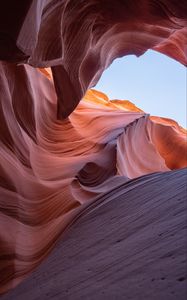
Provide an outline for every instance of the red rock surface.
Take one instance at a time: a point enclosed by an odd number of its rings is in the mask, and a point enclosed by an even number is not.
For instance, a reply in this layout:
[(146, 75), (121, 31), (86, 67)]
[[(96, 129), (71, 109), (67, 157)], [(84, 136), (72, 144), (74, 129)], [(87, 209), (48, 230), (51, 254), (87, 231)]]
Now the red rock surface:
[(186, 300), (186, 190), (187, 173), (185, 168), (171, 172), (155, 173), (140, 177), (128, 182), (122, 176), (120, 184), (111, 192), (104, 194), (84, 208), (70, 228), (62, 236), (51, 253), (33, 273), (16, 288), (3, 296), (1, 300), (31, 300), (88, 299), (94, 300), (98, 299), (111, 300), (115, 299), (152, 300), (164, 299), (171, 300)]
[(0, 37), (2, 44), (0, 51), (0, 59), (18, 62), (26, 62), (36, 67), (46, 67), (53, 66), (52, 71), (54, 75), (55, 85), (58, 97), (58, 117), (62, 118), (67, 116), (73, 111), (88, 88), (94, 86), (104, 70), (115, 58), (129, 54), (141, 55), (148, 49), (155, 49), (187, 65), (187, 55), (186, 51), (187, 37), (187, 5), (185, 0), (136, 0), (132, 1), (126, 0), (60, 0), (29, 0), (24, 4), (18, 0), (5, 0), (0, 7), (0, 24), (1, 28)]
[[(129, 54), (141, 55), (148, 49), (155, 49), (176, 59), (183, 64), (187, 64), (186, 44), (187, 6), (186, 1), (82, 1), (46, 1), (28, 1), (24, 6), (18, 1), (0, 4), (1, 39), (0, 56), (0, 93), (1, 97), (0, 110), (0, 231), (0, 289), (2, 293), (14, 287), (32, 270), (39, 264), (52, 248), (60, 235), (85, 207), (84, 202), (91, 203), (105, 193), (113, 192), (121, 183), (140, 176), (156, 172), (163, 172), (185, 167), (187, 163), (186, 156), (186, 131), (174, 121), (157, 117), (150, 117), (130, 102), (115, 100), (111, 101), (101, 92), (89, 90), (83, 100), (79, 103), (85, 92), (97, 82), (105, 68), (117, 57)], [(151, 190), (147, 190), (150, 199), (152, 196)], [(51, 67), (52, 71), (41, 67)]]

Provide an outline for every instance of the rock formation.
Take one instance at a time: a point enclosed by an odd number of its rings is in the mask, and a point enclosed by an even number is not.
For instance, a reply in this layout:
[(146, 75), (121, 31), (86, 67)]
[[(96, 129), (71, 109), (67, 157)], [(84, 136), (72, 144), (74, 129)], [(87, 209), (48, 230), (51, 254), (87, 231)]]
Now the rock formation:
[(23, 299), (32, 300), (41, 299), (45, 300), (74, 299), (107, 299), (133, 299), (137, 300), (141, 299), (150, 300), (166, 299), (171, 300), (177, 299), (186, 300), (186, 178), (186, 169), (169, 172), (155, 173), (140, 177), (128, 182), (122, 177), (119, 185), (111, 192), (104, 194), (84, 209), (72, 226), (60, 239), (51, 253), (35, 271), (16, 288), (3, 296), (1, 300), (18, 300)]
[[(173, 120), (156, 117), (151, 117), (128, 101), (109, 100), (107, 96), (100, 92), (88, 89), (94, 86), (103, 72), (115, 58), (129, 54), (141, 55), (148, 49), (154, 49), (172, 57), (185, 65), (187, 64), (186, 46), (187, 42), (187, 1), (163, 1), (146, 0), (132, 1), (76, 0), (28, 1), (24, 4), (19, 1), (8, 1), (0, 6), (0, 38), (1, 42), (0, 55), (0, 171), (0, 292), (4, 293), (18, 284), (36, 267), (51, 250), (62, 233), (78, 216), (102, 201), (103, 194), (115, 201), (115, 190), (121, 187), (123, 194), (130, 185), (136, 190), (135, 178), (145, 183), (156, 176), (165, 194), (166, 189), (161, 182), (163, 174), (171, 174), (174, 190), (177, 189), (173, 173), (179, 179), (185, 177), (185, 169), (178, 173), (173, 170), (183, 168), (187, 166), (186, 149), (186, 131)], [(145, 188), (145, 199), (154, 197), (155, 185)], [(178, 197), (184, 198), (184, 178), (183, 183)], [(159, 205), (171, 196), (166, 195), (162, 198), (158, 197)], [(135, 204), (133, 210), (139, 209)], [(159, 171), (158, 175), (152, 174)]]
[(0, 38), (1, 42), (0, 59), (21, 63), (28, 63), (35, 67), (52, 67), (53, 76), (58, 98), (58, 118), (67, 117), (74, 109), (88, 88), (95, 85), (103, 72), (115, 58), (129, 54), (141, 55), (148, 49), (153, 49), (168, 55), (186, 65), (187, 61), (186, 47), (187, 39), (187, 10), (186, 1), (168, 0), (136, 0), (132, 1), (126, 0), (83, 0), (29, 0), (24, 4), (18, 0), (7, 0), (1, 5), (0, 14)]

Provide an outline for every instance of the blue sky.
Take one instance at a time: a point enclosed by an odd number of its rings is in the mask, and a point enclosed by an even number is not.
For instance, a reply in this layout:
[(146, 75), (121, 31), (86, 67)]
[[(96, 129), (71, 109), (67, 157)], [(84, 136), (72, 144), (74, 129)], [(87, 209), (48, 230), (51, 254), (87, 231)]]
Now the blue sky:
[(186, 104), (187, 92), (186, 82), (187, 80), (187, 72), (185, 67), (174, 60), (162, 54), (149, 50), (142, 56), (138, 58), (133, 55), (126, 56), (115, 60), (107, 70), (103, 74), (98, 83), (94, 88), (103, 92), (111, 99), (124, 99), (129, 100), (146, 112), (153, 115), (172, 118), (185, 128), (187, 128)]

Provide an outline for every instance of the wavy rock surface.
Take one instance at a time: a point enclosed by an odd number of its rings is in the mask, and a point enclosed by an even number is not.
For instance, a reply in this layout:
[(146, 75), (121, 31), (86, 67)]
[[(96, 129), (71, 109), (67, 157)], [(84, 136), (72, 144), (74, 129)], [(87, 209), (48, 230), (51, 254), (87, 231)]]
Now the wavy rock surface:
[(142, 55), (147, 49), (153, 49), (161, 52), (187, 65), (187, 55), (186, 51), (187, 39), (187, 5), (185, 0), (178, 1), (174, 0), (137, 0), (133, 1), (125, 0), (79, 0), (29, 0), (24, 4), (18, 0), (7, 0), (0, 4), (0, 39), (2, 43), (0, 50), (0, 59), (18, 62), (26, 62), (37, 67), (46, 67), (53, 66), (52, 70), (54, 78), (56, 91), (58, 96), (58, 118), (65, 118), (73, 111), (88, 88), (95, 85), (103, 72), (115, 58), (129, 54)]
[[(85, 209), (104, 194), (112, 194), (119, 185), (139, 176), (156, 172), (163, 172), (185, 167), (187, 163), (186, 152), (186, 131), (172, 120), (149, 116), (128, 101), (109, 100), (105, 94), (89, 89), (83, 100), (79, 103), (86, 90), (95, 84), (104, 70), (114, 58), (128, 54), (140, 55), (150, 48), (166, 54), (186, 65), (186, 1), (133, 1), (100, 1), (54, 1), (29, 1), (23, 5), (18, 1), (7, 0), (0, 12), (1, 31), (0, 36), (2, 43), (0, 52), (0, 79), (0, 196), (0, 292), (2, 293), (14, 287), (31, 271), (35, 268), (50, 251), (61, 234)], [(48, 69), (37, 69), (37, 67), (52, 67), (52, 72)], [(14, 8), (18, 10), (14, 16)]]
[[(69, 118), (63, 121), (56, 121), (56, 100), (54, 86), (52, 80), (42, 72), (29, 66), (18, 66), (11, 64), (1, 63), (2, 100), (1, 105), (1, 154), (0, 158), (1, 166), (1, 246), (1, 282), (2, 292), (14, 286), (43, 259), (50, 250), (61, 233), (81, 209), (80, 205), (112, 189), (124, 181), (146, 174), (160, 171), (164, 172), (174, 168), (171, 162), (175, 162), (175, 168), (187, 166), (185, 158), (186, 136), (184, 130), (171, 120), (164, 121), (160, 118), (151, 119), (144, 113), (128, 102), (123, 101), (119, 109), (119, 102), (115, 100), (110, 102), (105, 95), (93, 90), (89, 91), (83, 100)], [(25, 86), (24, 92), (20, 98), (20, 90)], [(165, 138), (161, 137), (164, 132)]]
[(17, 300), (26, 299), (31, 300), (42, 299), (46, 300), (71, 299), (130, 299), (137, 300), (141, 299), (152, 300), (165, 299), (172, 300), (177, 299), (186, 300), (186, 191), (187, 169), (170, 172), (150, 174), (130, 181), (126, 183), (122, 180), (120, 185), (111, 192), (105, 194), (84, 210), (77, 220), (59, 241), (54, 250), (33, 274), (15, 289), (3, 297), (2, 300)]

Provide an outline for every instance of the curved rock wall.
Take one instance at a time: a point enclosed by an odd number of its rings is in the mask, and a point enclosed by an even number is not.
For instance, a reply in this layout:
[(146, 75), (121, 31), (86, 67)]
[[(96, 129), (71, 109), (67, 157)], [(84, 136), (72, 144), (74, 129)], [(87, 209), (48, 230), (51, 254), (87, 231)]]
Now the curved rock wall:
[[(3, 42), (0, 51), (0, 77), (0, 93), (1, 97), (0, 110), (0, 212), (0, 291), (4, 292), (18, 284), (46, 255), (50, 251), (58, 237), (84, 207), (82, 204), (91, 202), (102, 194), (111, 191), (122, 182), (148, 173), (168, 171), (186, 166), (186, 131), (173, 121), (149, 116), (129, 102), (110, 101), (105, 94), (92, 90), (88, 91), (83, 100), (79, 103), (86, 90), (97, 82), (103, 71), (115, 57), (133, 53), (139, 55), (151, 48), (171, 56), (186, 65), (186, 1), (93, 1), (30, 1), (24, 6), (18, 5), (17, 18), (13, 13), (14, 5), (8, 0), (4, 6), (4, 15), (0, 19), (2, 23), (0, 37)], [(50, 70), (35, 68), (52, 66), (52, 76)], [(7, 12), (13, 17), (8, 19), (4, 18)]]
[(129, 54), (141, 55), (148, 49), (154, 49), (168, 55), (186, 65), (187, 61), (186, 47), (187, 41), (187, 5), (185, 0), (180, 1), (174, 0), (138, 0), (134, 1), (124, 0), (88, 0), (37, 0), (29, 0), (26, 4), (22, 5), (19, 0), (15, 1), (8, 0), (0, 6), (0, 24), (1, 28), (0, 37), (2, 44), (0, 51), (0, 59), (28, 63), (36, 67), (45, 67), (54, 66), (52, 70), (55, 82), (56, 91), (58, 96), (58, 118), (65, 118), (74, 110), (87, 89), (95, 85), (103, 72), (115, 58)]

